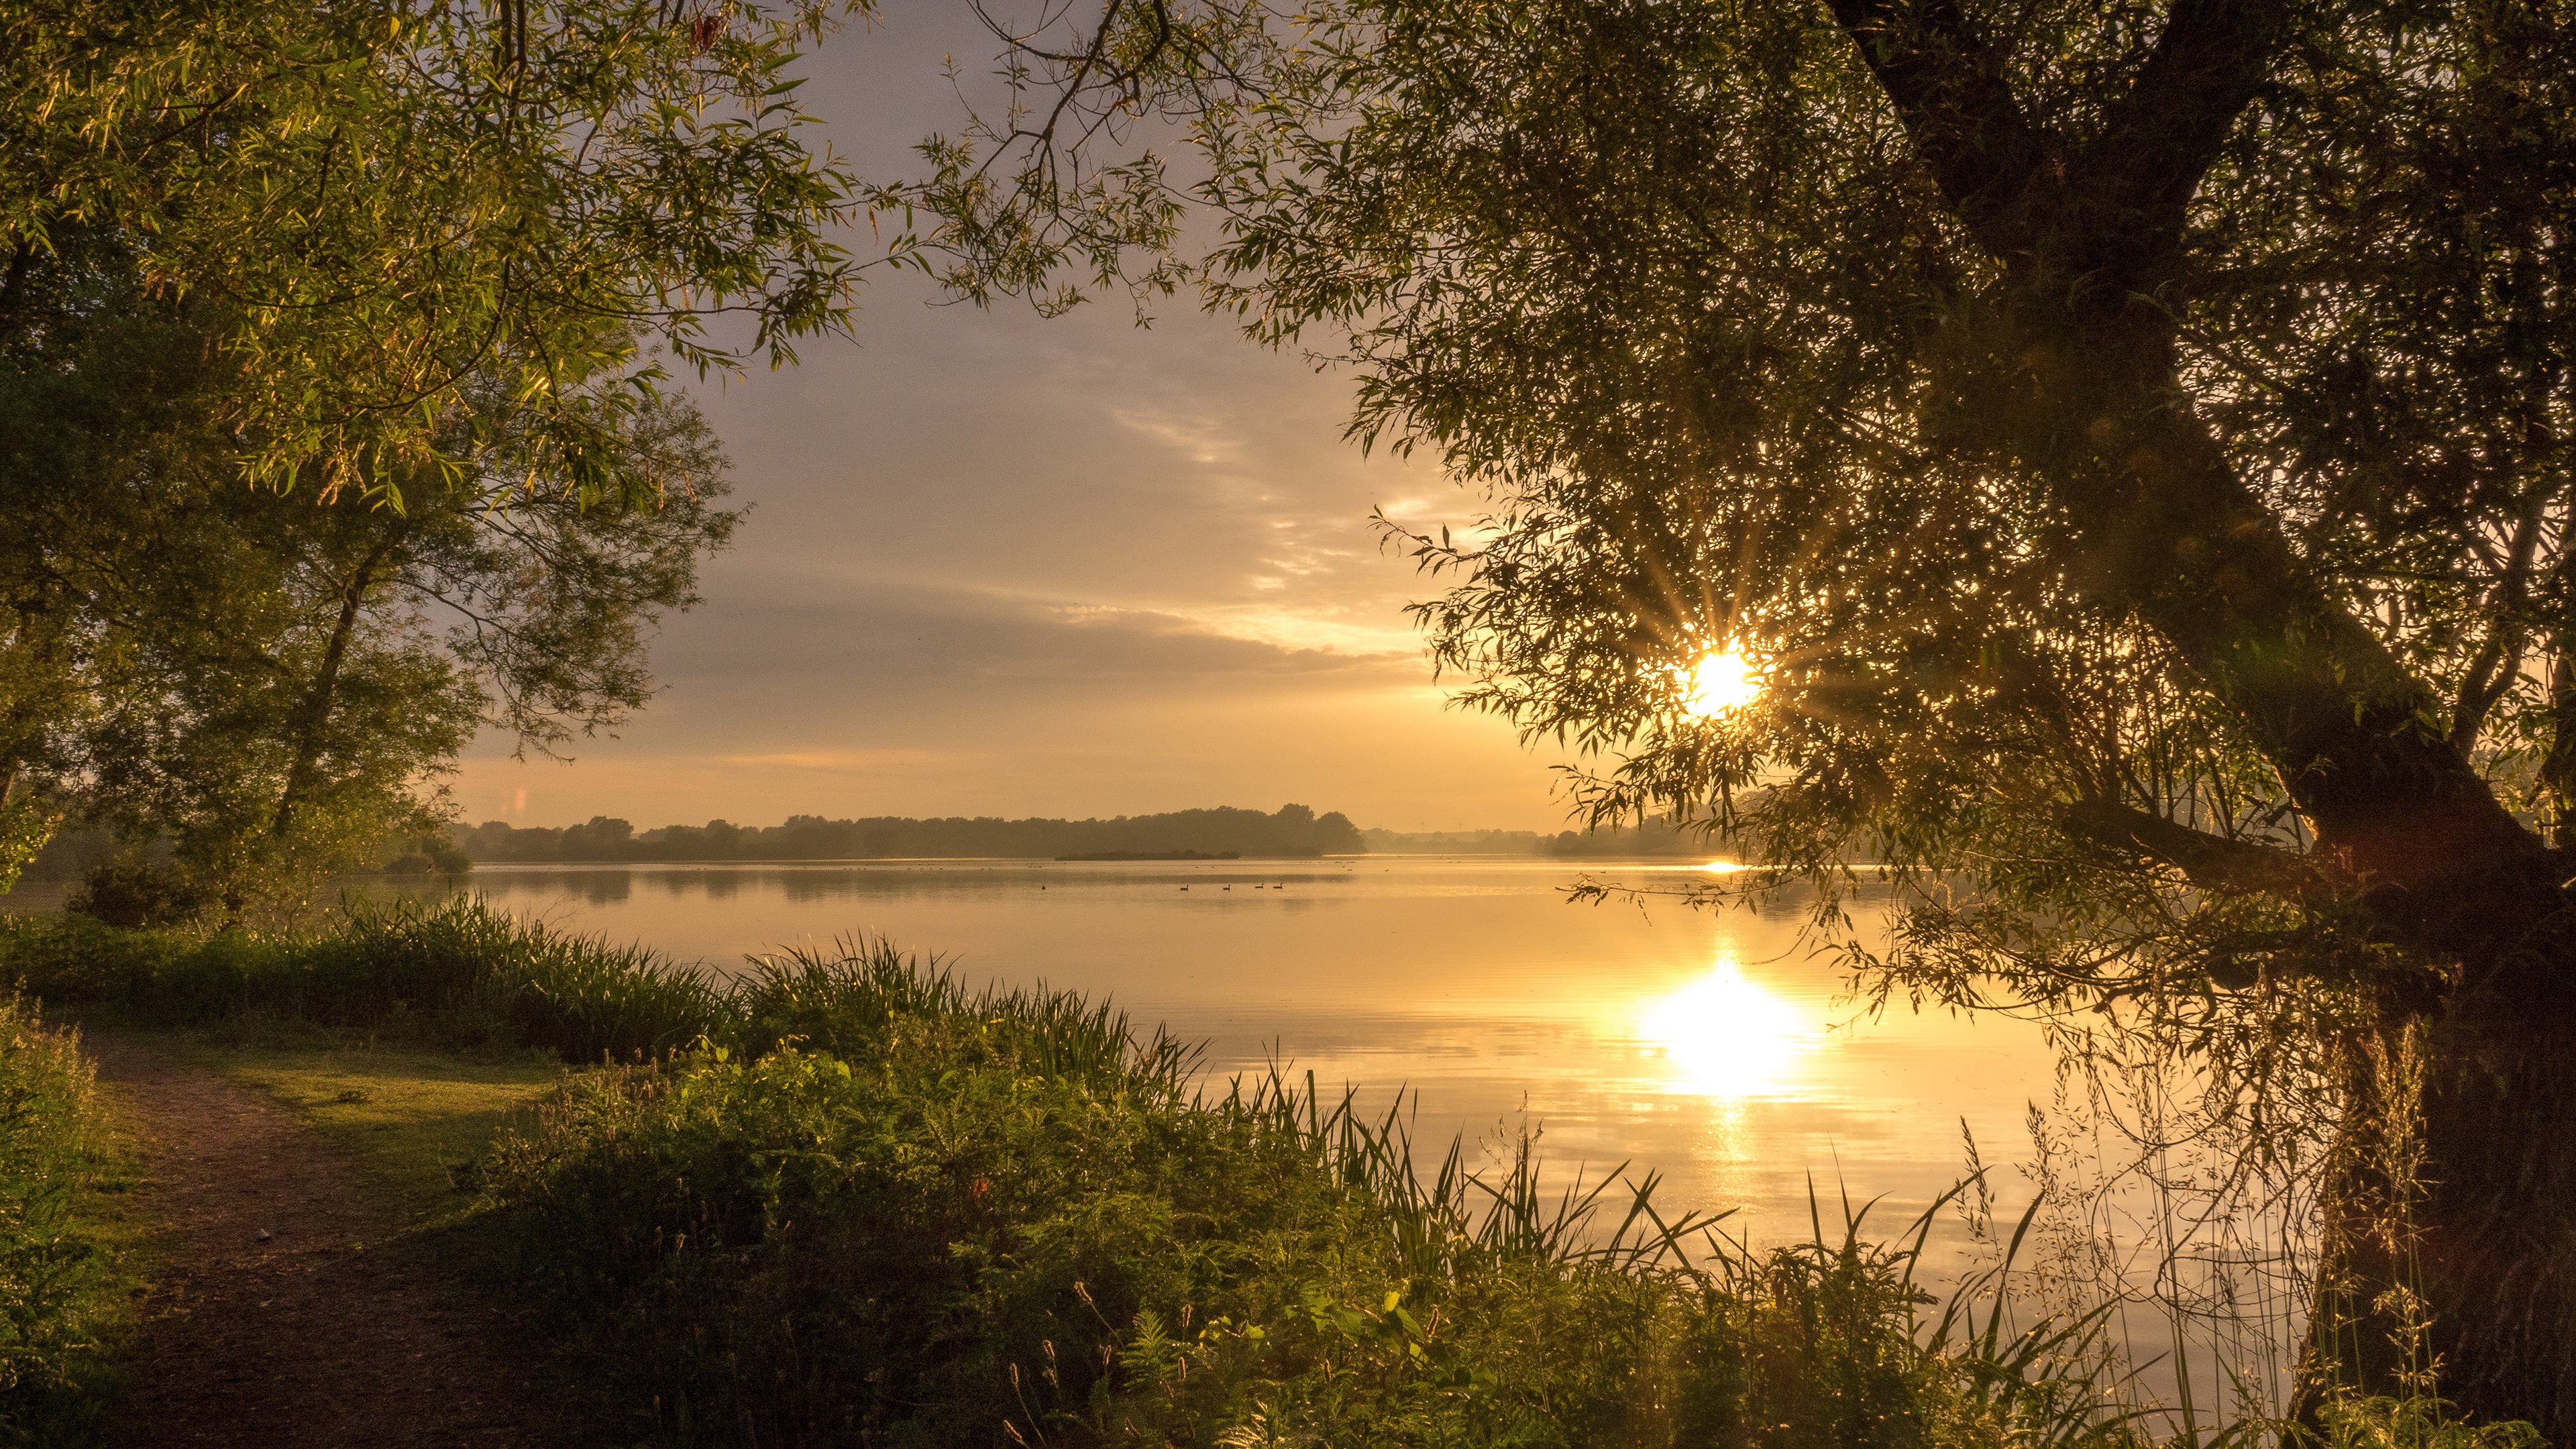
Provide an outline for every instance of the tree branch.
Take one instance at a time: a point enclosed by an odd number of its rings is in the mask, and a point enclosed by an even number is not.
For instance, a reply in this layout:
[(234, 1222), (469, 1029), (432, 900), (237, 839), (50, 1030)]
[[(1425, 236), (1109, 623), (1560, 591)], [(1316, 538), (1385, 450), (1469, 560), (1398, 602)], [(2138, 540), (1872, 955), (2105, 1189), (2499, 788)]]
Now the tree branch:
[(2133, 289), (2180, 244), (2190, 202), (2244, 110), (2261, 90), (2286, 27), (2283, 7), (2274, 0), (2173, 0), (2162, 34), (2127, 95), (2112, 107), (2102, 133), (2084, 149), (2072, 171), (2101, 214), (2091, 229), (2100, 252), (2085, 270), (2124, 290)]
[(2025, 195), (2039, 180), (2055, 148), (2054, 139), (2027, 119), (2001, 70), (1999, 52), (1974, 36), (1955, 0), (1908, 4), (1901, 0), (1832, 0), (1832, 10), (1889, 96), (1916, 149), (1966, 223), (1992, 249), (2007, 254), (2025, 249), (2031, 238), (2011, 233), (2010, 219), (2023, 215)]
[(2145, 857), (2178, 868), (2194, 887), (2218, 895), (2271, 895), (2304, 902), (2319, 898), (2327, 882), (2310, 857), (2248, 841), (2215, 835), (2112, 800), (2096, 799), (2073, 804), (2060, 813), (2059, 825), (2067, 834), (2113, 851)]

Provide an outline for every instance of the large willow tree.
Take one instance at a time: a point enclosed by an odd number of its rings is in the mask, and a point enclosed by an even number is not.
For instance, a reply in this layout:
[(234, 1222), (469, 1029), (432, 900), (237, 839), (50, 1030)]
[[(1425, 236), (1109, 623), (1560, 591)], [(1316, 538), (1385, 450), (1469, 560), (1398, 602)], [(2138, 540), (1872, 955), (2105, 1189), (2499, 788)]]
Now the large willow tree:
[[(2191, 1056), (2215, 1113), (2279, 1147), (2301, 1103), (2324, 1107), (2325, 1256), (2310, 1360), (2320, 1379), (2382, 1390), (2437, 1362), (2440, 1391), (2472, 1413), (2576, 1435), (2576, 869), (2576, 600), (2570, 585), (2571, 263), (2576, 263), (2576, 18), (2562, 5), (2285, 0), (1515, 0), (1268, 7), (1122, 1), (1068, 29), (1014, 37), (1021, 106), (933, 147), (962, 289), (1027, 289), (1067, 265), (1166, 287), (1191, 271), (1256, 334), (1353, 365), (1363, 439), (1432, 448), (1493, 501), (1481, 528), (1414, 541), (1449, 590), (1421, 610), (1437, 658), (1473, 704), (1597, 752), (1584, 799), (1600, 817), (1671, 807), (1722, 823), (1779, 865), (1827, 876), (1858, 851), (1900, 867), (1912, 905), (1878, 985), (2039, 1011)], [(1684, 708), (1684, 669), (1711, 648), (1746, 649), (1766, 666), (1758, 702), (1702, 718)], [(1223, 218), (1213, 252), (1183, 256), (1194, 201)], [(1182, 132), (1200, 152), (1181, 186), (1150, 149)]]

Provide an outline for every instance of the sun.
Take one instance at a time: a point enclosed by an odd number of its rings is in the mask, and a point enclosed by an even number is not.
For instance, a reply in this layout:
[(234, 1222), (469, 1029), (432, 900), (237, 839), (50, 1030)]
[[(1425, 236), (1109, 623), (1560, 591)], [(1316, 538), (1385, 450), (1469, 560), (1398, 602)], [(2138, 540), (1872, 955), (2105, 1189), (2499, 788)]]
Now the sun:
[(1683, 673), (1686, 712), (1705, 719), (1745, 707), (1758, 699), (1764, 683), (1756, 666), (1740, 651), (1712, 652)]

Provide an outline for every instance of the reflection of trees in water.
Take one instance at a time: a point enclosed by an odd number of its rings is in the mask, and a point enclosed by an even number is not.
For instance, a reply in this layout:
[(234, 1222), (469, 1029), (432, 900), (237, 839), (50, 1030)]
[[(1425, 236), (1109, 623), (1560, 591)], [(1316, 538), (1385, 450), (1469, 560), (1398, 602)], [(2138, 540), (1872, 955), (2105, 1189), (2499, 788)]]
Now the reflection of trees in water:
[(609, 872), (579, 872), (560, 877), (565, 893), (575, 894), (587, 905), (598, 906), (624, 903), (633, 895), (633, 881), (631, 873), (624, 871)]
[(1294, 893), (1317, 884), (1338, 882), (1347, 872), (1285, 871), (1258, 868), (1223, 872), (1070, 871), (1013, 865), (998, 867), (969, 865), (902, 868), (612, 868), (577, 870), (483, 871), (469, 877), (462, 888), (499, 903), (578, 901), (590, 905), (615, 905), (638, 899), (677, 902), (697, 895), (715, 903), (751, 896), (777, 899), (784, 905), (809, 905), (839, 901), (920, 902), (974, 896), (1036, 894), (1042, 887), (1075, 898), (1139, 892), (1157, 901), (1181, 887), (1195, 888), (1197, 895), (1175, 897), (1178, 902), (1258, 904), (1304, 912), (1327, 902)]
[(866, 878), (855, 873), (792, 871), (777, 873), (776, 878), (780, 889), (790, 903), (808, 903), (855, 897), (862, 894)]

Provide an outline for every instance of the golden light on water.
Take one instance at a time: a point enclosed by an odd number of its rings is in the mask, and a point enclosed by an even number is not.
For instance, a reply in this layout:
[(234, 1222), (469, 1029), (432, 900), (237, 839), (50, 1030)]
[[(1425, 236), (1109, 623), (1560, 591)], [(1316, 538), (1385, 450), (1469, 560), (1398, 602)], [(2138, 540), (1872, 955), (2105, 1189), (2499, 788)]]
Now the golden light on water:
[(1759, 697), (1764, 684), (1757, 666), (1740, 651), (1730, 650), (1710, 653), (1684, 673), (1684, 709), (1695, 717), (1708, 718), (1747, 706)]
[(1779, 1093), (1788, 1085), (1797, 1060), (1815, 1046), (1821, 1033), (1796, 1009), (1746, 977), (1732, 952), (1721, 951), (1709, 972), (1675, 992), (1649, 1003), (1638, 1019), (1638, 1038), (1660, 1049), (1673, 1070), (1673, 1089), (1719, 1098), (1745, 1098)]

